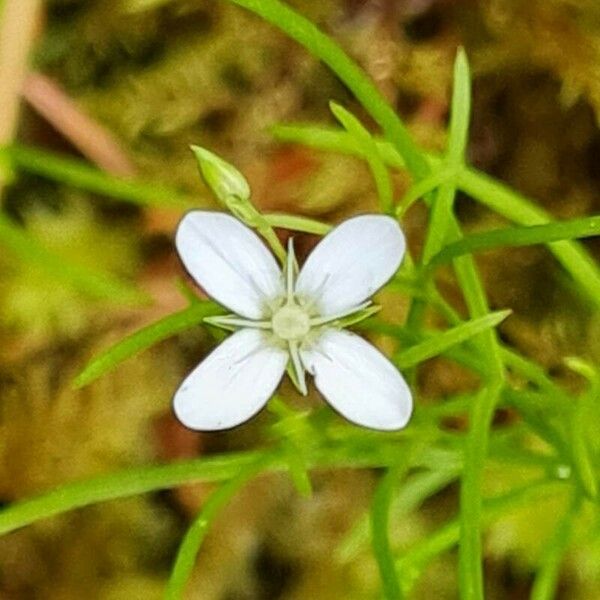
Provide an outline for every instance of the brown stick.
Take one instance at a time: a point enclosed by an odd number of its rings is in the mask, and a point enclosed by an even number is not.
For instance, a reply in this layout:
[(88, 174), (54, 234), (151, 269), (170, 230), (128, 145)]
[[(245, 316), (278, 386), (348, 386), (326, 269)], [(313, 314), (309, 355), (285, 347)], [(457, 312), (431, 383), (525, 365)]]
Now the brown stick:
[(85, 156), (91, 161), (107, 172), (117, 175), (126, 177), (135, 175), (135, 168), (126, 154), (110, 132), (83, 112), (58, 84), (43, 74), (32, 72), (24, 80), (22, 91), (23, 96), (33, 109), (43, 117), (58, 131), (66, 138)]

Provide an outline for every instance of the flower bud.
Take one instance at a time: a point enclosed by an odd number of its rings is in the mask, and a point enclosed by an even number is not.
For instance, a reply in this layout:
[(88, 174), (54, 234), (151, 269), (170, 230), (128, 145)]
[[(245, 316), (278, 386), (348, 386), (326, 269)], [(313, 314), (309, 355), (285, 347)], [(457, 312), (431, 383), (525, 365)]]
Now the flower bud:
[(198, 162), (200, 172), (206, 184), (220, 201), (226, 204), (231, 197), (235, 197), (246, 202), (250, 197), (251, 193), (249, 185), (247, 181), (241, 173), (234, 167), (213, 153), (201, 147), (192, 145), (191, 148)]

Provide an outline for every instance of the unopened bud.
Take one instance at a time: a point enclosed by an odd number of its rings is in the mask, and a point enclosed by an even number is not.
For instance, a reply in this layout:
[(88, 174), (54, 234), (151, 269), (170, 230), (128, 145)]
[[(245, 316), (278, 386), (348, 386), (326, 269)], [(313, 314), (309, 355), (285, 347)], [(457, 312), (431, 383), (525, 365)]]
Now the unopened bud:
[(200, 172), (206, 184), (221, 202), (226, 203), (232, 196), (246, 202), (250, 197), (251, 193), (249, 185), (244, 176), (234, 167), (213, 153), (199, 146), (190, 146), (198, 162)]

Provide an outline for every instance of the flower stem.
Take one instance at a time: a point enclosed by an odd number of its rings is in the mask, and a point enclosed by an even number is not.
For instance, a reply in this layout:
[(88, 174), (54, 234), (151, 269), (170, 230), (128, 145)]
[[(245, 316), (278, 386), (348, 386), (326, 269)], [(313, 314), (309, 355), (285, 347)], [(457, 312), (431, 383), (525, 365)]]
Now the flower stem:
[(220, 486), (207, 500), (186, 534), (181, 544), (176, 557), (164, 597), (165, 600), (178, 600), (183, 597), (186, 585), (193, 570), (198, 552), (211, 524), (219, 513), (237, 492), (251, 479), (262, 471), (274, 456), (266, 456), (240, 469), (239, 474)]

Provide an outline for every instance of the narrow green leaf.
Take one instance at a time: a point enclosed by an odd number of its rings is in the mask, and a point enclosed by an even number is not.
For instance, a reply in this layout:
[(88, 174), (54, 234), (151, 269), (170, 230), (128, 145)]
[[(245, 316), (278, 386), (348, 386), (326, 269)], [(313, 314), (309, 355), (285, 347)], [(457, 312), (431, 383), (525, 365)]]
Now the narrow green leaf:
[(340, 105), (334, 102), (330, 102), (330, 109), (336, 118), (357, 142), (362, 148), (374, 180), (378, 195), (381, 211), (387, 214), (392, 214), (394, 210), (393, 185), (386, 166), (379, 153), (377, 145), (369, 132), (360, 122), (356, 117)]
[(455, 177), (454, 171), (451, 168), (445, 169), (441, 167), (435, 170), (427, 177), (418, 181), (408, 188), (398, 204), (396, 210), (396, 217), (401, 218), (412, 205), (415, 202), (420, 198), (425, 196), (443, 184)]
[(126, 360), (159, 342), (202, 322), (204, 318), (212, 315), (223, 314), (223, 310), (211, 302), (199, 302), (155, 322), (139, 330), (128, 336), (90, 361), (80, 374), (74, 379), (74, 386), (80, 388), (85, 386), (114, 368)]
[[(390, 337), (400, 342), (401, 345), (414, 346), (430, 339), (438, 334), (426, 332), (422, 335), (417, 335), (412, 329), (385, 323), (376, 319), (358, 323), (357, 328), (362, 331), (366, 331), (375, 333)], [(488, 366), (483, 358), (471, 348), (462, 348), (457, 345), (443, 351), (441, 355), (458, 363), (472, 370), (483, 377), (487, 377), (489, 370)]]
[[(460, 497), (460, 533), (461, 541), (459, 549), (459, 583), (461, 591), (461, 597), (470, 600), (484, 600), (483, 563), (481, 533), (482, 497), (483, 473), (488, 446), (489, 432), (495, 408), (504, 385), (505, 373), (499, 341), (494, 329), (486, 329), (473, 339), (488, 364), (489, 373), (486, 386), (481, 391), (472, 404), (469, 417), (470, 427), (464, 450), (464, 466), (461, 480)], [(455, 259), (454, 266), (458, 280), (470, 314), (474, 318), (486, 316), (489, 311), (487, 299), (483, 285), (479, 278), (473, 257), (465, 256)], [(449, 222), (449, 236), (453, 239), (459, 239), (463, 235), (457, 222), (453, 217)]]
[(548, 443), (565, 462), (570, 462), (571, 453), (569, 445), (565, 441), (561, 428), (557, 427), (553, 422), (556, 415), (562, 416), (562, 412), (568, 407), (563, 403), (555, 402), (551, 396), (525, 390), (503, 389), (503, 397), (508, 405), (518, 410), (521, 417), (535, 434)]
[[(541, 225), (552, 222), (552, 217), (535, 202), (488, 175), (471, 167), (465, 167), (459, 174), (458, 187), (478, 202), (498, 214), (515, 223), (526, 226)], [(596, 306), (600, 306), (600, 268), (580, 244), (574, 241), (566, 240), (550, 243), (548, 247), (590, 301)], [(331, 129), (305, 125), (281, 124), (270, 129), (274, 136), (281, 141), (299, 143), (320, 150), (335, 152), (364, 158), (362, 150), (346, 132)], [(392, 145), (385, 141), (378, 141), (380, 154), (388, 165), (395, 168), (404, 168), (404, 162)], [(439, 166), (442, 160), (440, 156), (429, 153), (425, 155), (431, 166)]]
[(456, 184), (452, 181), (445, 181), (440, 184), (434, 199), (431, 205), (429, 222), (422, 257), (422, 264), (427, 265), (433, 256), (443, 247), (446, 242), (450, 223), (453, 218), (453, 208), (456, 191)]
[(597, 404), (600, 397), (600, 372), (594, 364), (577, 357), (568, 357), (564, 361), (570, 369), (587, 379), (589, 386), (574, 402), (569, 403), (570, 413), (569, 437), (567, 442), (572, 455), (572, 463), (584, 493), (594, 502), (598, 502), (599, 488), (599, 477), (597, 467), (597, 454), (595, 450), (598, 436), (597, 417)]
[[(274, 395), (268, 403), (268, 410), (277, 416), (278, 421), (271, 426), (271, 430), (282, 446), (284, 458), (287, 462), (290, 476), (294, 485), (301, 496), (308, 497), (312, 496), (312, 485), (308, 471), (306, 456), (306, 450), (312, 442), (311, 428), (307, 420), (308, 412), (300, 411), (290, 408), (279, 395)], [(288, 362), (287, 371), (289, 377), (293, 380), (296, 376), (294, 368)], [(298, 390), (301, 386), (295, 383)]]
[(410, 368), (428, 359), (443, 353), (450, 348), (459, 344), (488, 329), (495, 327), (510, 315), (510, 309), (487, 314), (485, 316), (467, 321), (453, 328), (447, 330), (401, 352), (394, 358), (394, 362), (402, 369)]
[[(353, 156), (357, 158), (365, 159), (364, 150), (350, 134), (338, 128), (319, 126), (309, 123), (280, 123), (271, 126), (269, 130), (272, 136), (277, 140), (284, 143), (293, 143), (298, 144), (321, 151), (337, 153)], [(379, 153), (385, 162), (389, 166), (395, 169), (406, 169), (405, 161), (390, 142), (379, 138), (375, 138)], [(439, 166), (442, 161), (440, 156), (426, 153), (424, 155), (430, 164)]]
[[(583, 489), (588, 497), (595, 501), (598, 496), (598, 477), (595, 462), (595, 458), (592, 453), (588, 428), (590, 419), (594, 420), (595, 411), (590, 410), (591, 406), (590, 398), (585, 394), (577, 400), (572, 413), (570, 421), (570, 434), (568, 440), (572, 455), (573, 465), (580, 481)], [(592, 402), (596, 402), (598, 398), (594, 397)]]
[(461, 165), (465, 162), (465, 156), (468, 139), (468, 134), (471, 110), (471, 82), (469, 66), (466, 54), (462, 47), (458, 50), (454, 65), (453, 84), (453, 91), (451, 107), (448, 148), (447, 155), (449, 164), (456, 166)]
[[(539, 225), (546, 224), (552, 221), (551, 216), (541, 208), (507, 186), (480, 172), (470, 169), (464, 169), (459, 176), (459, 188), (474, 199), (513, 222), (523, 225)], [(554, 242), (549, 244), (549, 249), (568, 272), (588, 299), (597, 306), (600, 306), (600, 270), (597, 264), (581, 245), (576, 242), (567, 240)]]
[(231, 2), (254, 12), (304, 46), (309, 52), (329, 66), (346, 85), (384, 131), (386, 136), (394, 145), (404, 160), (410, 172), (418, 178), (428, 175), (429, 167), (421, 152), (413, 142), (404, 124), (373, 83), (359, 66), (330, 38), (319, 30), (313, 23), (291, 8), (278, 0), (228, 0)]
[(38, 241), (29, 235), (25, 230), (14, 223), (0, 211), (0, 244), (7, 248), (14, 256), (26, 263), (44, 272), (54, 279), (78, 291), (95, 298), (120, 303), (137, 305), (151, 302), (149, 296), (133, 285), (119, 279), (111, 274), (91, 269), (70, 261), (48, 250)]
[(183, 598), (186, 585), (193, 570), (198, 552), (207, 533), (214, 520), (222, 509), (231, 499), (247, 482), (258, 474), (265, 468), (267, 461), (264, 459), (243, 468), (240, 473), (229, 481), (223, 484), (207, 499), (198, 515), (186, 533), (178, 551), (167, 586), (164, 596), (165, 600), (178, 600)]
[[(399, 573), (406, 574), (408, 578), (402, 582), (405, 590), (409, 589), (428, 564), (438, 556), (459, 543), (460, 535), (460, 524), (459, 519), (453, 519), (437, 531), (407, 550), (396, 562)], [(546, 480), (541, 480), (510, 491), (506, 494), (485, 500), (483, 504), (483, 524), (487, 525), (502, 516), (529, 505), (538, 503), (548, 498), (556, 497), (557, 491), (565, 488), (564, 484)]]
[(467, 236), (443, 248), (431, 261), (429, 265), (431, 268), (450, 261), (459, 256), (501, 247), (512, 247), (545, 244), (562, 240), (600, 236), (600, 216), (587, 217), (550, 223), (549, 224), (518, 227), (510, 227)]
[(395, 486), (399, 478), (398, 469), (390, 468), (381, 479), (375, 491), (371, 507), (371, 532), (373, 552), (377, 562), (382, 583), (384, 595), (387, 600), (399, 600), (403, 597), (397, 575), (389, 538), (389, 516), (391, 503)]
[(556, 597), (556, 593), (559, 579), (559, 572), (562, 560), (571, 538), (573, 526), (573, 522), (580, 508), (580, 499), (576, 496), (571, 503), (566, 513), (560, 520), (551, 538), (545, 546), (540, 567), (536, 574), (530, 598), (533, 600), (552, 600)]
[(14, 167), (23, 171), (39, 175), (66, 185), (123, 201), (146, 206), (154, 206), (185, 210), (198, 205), (192, 199), (179, 192), (156, 183), (135, 181), (110, 175), (95, 168), (83, 161), (62, 156), (39, 149), (20, 145), (16, 145), (6, 148), (8, 158)]
[[(416, 509), (428, 498), (444, 488), (457, 478), (458, 471), (435, 470), (433, 471), (419, 472), (411, 476), (404, 482), (391, 503), (390, 514), (395, 520), (399, 521), (411, 512)], [(369, 516), (365, 515), (358, 522), (337, 549), (335, 553), (336, 560), (342, 564), (346, 564), (356, 559), (369, 541)]]
[[(266, 451), (246, 451), (206, 457), (162, 465), (149, 465), (126, 469), (115, 472), (65, 484), (41, 494), (14, 503), (0, 510), (0, 536), (7, 533), (41, 520), (79, 508), (100, 502), (142, 494), (154, 491), (176, 487), (183, 484), (195, 482), (216, 482), (233, 478), (243, 469), (269, 455)], [(285, 462), (271, 465), (278, 470), (285, 468)]]
[(286, 459), (288, 464), (290, 476), (296, 489), (301, 496), (307, 498), (311, 497), (313, 492), (312, 484), (306, 464), (295, 445), (291, 443), (284, 443)]
[(438, 253), (445, 244), (450, 228), (450, 224), (454, 217), (453, 207), (455, 198), (458, 172), (464, 167), (470, 117), (471, 89), (469, 68), (465, 52), (461, 47), (458, 52), (455, 60), (454, 69), (453, 92), (451, 103), (451, 110), (448, 145), (444, 165), (454, 176), (450, 179), (441, 183), (438, 192), (433, 201), (431, 207), (429, 225), (424, 246), (422, 262), (427, 264), (434, 255)]
[[(224, 455), (207, 457), (161, 465), (149, 465), (128, 469), (65, 484), (39, 495), (20, 500), (0, 510), (0, 535), (7, 533), (41, 520), (79, 508), (101, 502), (175, 487), (189, 483), (222, 481), (234, 477), (241, 469), (267, 455), (268, 451), (246, 451), (237, 453), (232, 451)], [(311, 448), (307, 458), (307, 469), (357, 469), (384, 468), (396, 463), (397, 441), (392, 444), (344, 445), (330, 441), (326, 447)], [(460, 458), (456, 451), (432, 449), (424, 453), (414, 465), (418, 467), (450, 469), (457, 468)], [(287, 459), (280, 455), (266, 470), (280, 472), (288, 469)]]
[(500, 351), (501, 352), (502, 360), (506, 367), (514, 371), (536, 385), (540, 390), (544, 392), (552, 399), (558, 399), (564, 403), (568, 403), (570, 396), (564, 391), (547, 375), (543, 368), (533, 361), (522, 356), (513, 350), (503, 346)]

